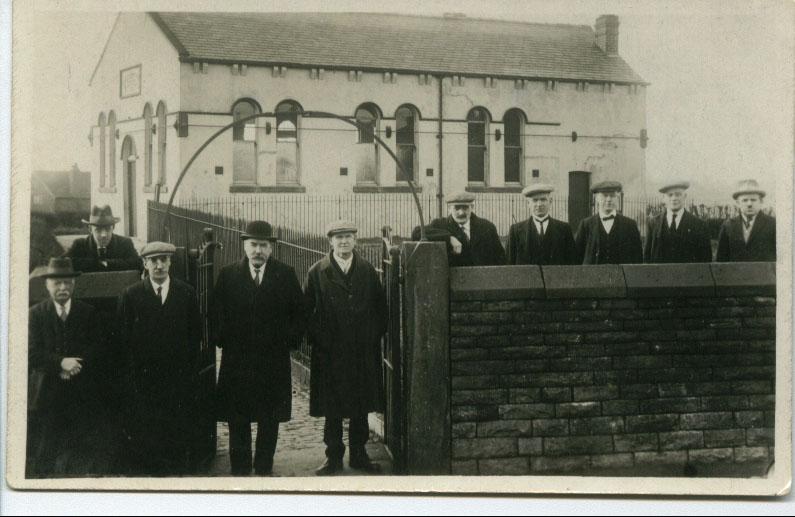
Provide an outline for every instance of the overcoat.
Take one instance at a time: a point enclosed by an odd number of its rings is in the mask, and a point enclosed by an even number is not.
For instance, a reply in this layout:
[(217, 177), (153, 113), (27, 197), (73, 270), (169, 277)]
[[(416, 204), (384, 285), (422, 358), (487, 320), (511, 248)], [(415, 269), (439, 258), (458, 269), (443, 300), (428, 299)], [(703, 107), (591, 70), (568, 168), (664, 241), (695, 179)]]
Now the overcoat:
[(543, 240), (539, 234), (535, 224), (529, 219), (512, 225), (509, 232), (508, 261), (510, 265), (528, 264), (545, 265), (567, 265), (575, 263), (575, 249), (574, 240), (571, 228), (568, 223), (554, 219), (550, 217), (546, 224)]
[(172, 462), (182, 462), (195, 437), (201, 338), (201, 323), (195, 290), (187, 283), (172, 277), (164, 305), (153, 288), (151, 280), (147, 278), (127, 288), (118, 299), (117, 320), (119, 325), (117, 343), (120, 348), (121, 370), (123, 374), (121, 399), (127, 412), (126, 427), (132, 441), (132, 451), (149, 462), (172, 466)]
[(234, 414), (247, 416), (253, 420), (268, 416), (282, 422), (290, 421), (292, 396), (290, 350), (296, 348), (304, 326), (302, 290), (293, 268), (273, 258), (268, 258), (259, 288), (251, 276), (248, 259), (244, 258), (240, 262), (226, 266), (221, 270), (212, 295), (210, 310), (213, 319), (212, 340), (223, 351), (217, 389), (217, 403), (220, 419), (227, 420)]
[(75, 270), (83, 272), (101, 272), (108, 271), (143, 270), (142, 260), (139, 256), (131, 239), (114, 233), (106, 249), (106, 256), (107, 268), (102, 264), (99, 257), (96, 241), (92, 235), (75, 240), (64, 256), (71, 258)]
[[(506, 265), (507, 261), (505, 252), (500, 239), (495, 224), (472, 213), (470, 220), (470, 238), (468, 238), (457, 222), (450, 216), (435, 219), (426, 227), (429, 240), (437, 241), (448, 241), (448, 246), (449, 267), (474, 266), (483, 266)], [(462, 244), (462, 252), (458, 255), (453, 254), (449, 242), (449, 236), (455, 236)], [(420, 231), (418, 226), (412, 233), (413, 240), (420, 240)]]
[(757, 261), (776, 262), (776, 219), (760, 212), (756, 217), (747, 243), (745, 242), (743, 232), (743, 222), (741, 216), (734, 217), (725, 221), (720, 230), (718, 240), (718, 245), (716, 261), (721, 262)]
[[(609, 236), (604, 232), (599, 214), (596, 214), (581, 221), (575, 237), (575, 242), (578, 264), (588, 265), (601, 264), (630, 264), (643, 262), (643, 252), (640, 234), (635, 221), (617, 213)], [(607, 254), (607, 243), (601, 240), (606, 236), (614, 245)]]
[(651, 218), (647, 224), (647, 235), (644, 250), (644, 258), (646, 263), (688, 263), (711, 262), (712, 258), (712, 251), (708, 227), (706, 223), (684, 210), (675, 232), (668, 227), (666, 212)]
[(310, 415), (318, 417), (347, 418), (382, 410), (384, 405), (381, 357), (381, 338), (386, 331), (388, 315), (385, 295), (375, 269), (356, 252), (349, 273), (345, 275), (330, 254), (313, 265), (308, 274), (305, 291), (306, 312), (309, 317), (308, 332), (312, 347), (310, 386)]
[[(103, 357), (105, 337), (96, 312), (91, 305), (73, 299), (67, 320), (63, 323), (58, 315), (53, 301), (48, 298), (29, 309), (28, 360), (29, 373), (36, 370), (42, 373), (42, 381), (29, 429), (29, 447), (30, 460), (36, 475), (55, 476), (102, 474), (101, 458), (96, 454), (101, 448), (98, 439), (106, 443), (111, 437), (96, 435), (104, 423), (104, 408), (101, 402), (98, 380), (100, 369), (107, 366)], [(61, 361), (67, 357), (80, 357), (82, 366), (81, 373), (67, 381), (60, 379)]]

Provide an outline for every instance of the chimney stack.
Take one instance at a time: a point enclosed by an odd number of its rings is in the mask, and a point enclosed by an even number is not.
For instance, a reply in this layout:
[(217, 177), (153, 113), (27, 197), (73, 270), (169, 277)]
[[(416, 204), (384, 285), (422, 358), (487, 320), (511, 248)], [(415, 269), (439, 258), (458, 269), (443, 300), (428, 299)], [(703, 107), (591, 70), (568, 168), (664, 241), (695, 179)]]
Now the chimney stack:
[(618, 55), (618, 36), (619, 20), (617, 15), (600, 15), (596, 21), (596, 43), (607, 55)]

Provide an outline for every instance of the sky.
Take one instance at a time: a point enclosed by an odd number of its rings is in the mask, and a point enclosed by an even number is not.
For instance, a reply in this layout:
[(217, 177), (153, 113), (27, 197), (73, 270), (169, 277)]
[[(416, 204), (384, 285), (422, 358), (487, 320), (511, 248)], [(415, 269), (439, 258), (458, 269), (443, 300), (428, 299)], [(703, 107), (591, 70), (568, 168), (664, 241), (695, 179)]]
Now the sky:
[[(398, 2), (346, 0), (331, 3), (312, 0), (295, 0), (291, 2), (224, 2), (224, 10), (379, 11), (432, 15), (455, 12), (474, 17), (549, 23), (593, 24), (600, 14), (617, 14), (620, 20), (619, 54), (650, 84), (647, 93), (647, 129), (650, 140), (646, 156), (648, 185), (652, 189), (671, 178), (691, 180), (691, 198), (728, 199), (734, 183), (743, 178), (757, 178), (769, 192), (769, 201), (775, 201), (775, 175), (793, 171), (793, 4), (778, 1), (603, 1), (511, 2), (499, 0)], [(96, 115), (85, 107), (89, 98), (88, 81), (113, 24), (115, 8), (179, 10), (184, 4), (140, 1), (114, 2), (38, 0), (34, 35), (37, 87), (43, 91), (36, 106), (52, 115), (39, 118), (35, 148), (56, 150), (34, 155), (33, 169), (68, 169), (75, 163), (83, 170), (90, 166), (87, 132)], [(212, 2), (193, 2), (198, 5), (213, 6)]]

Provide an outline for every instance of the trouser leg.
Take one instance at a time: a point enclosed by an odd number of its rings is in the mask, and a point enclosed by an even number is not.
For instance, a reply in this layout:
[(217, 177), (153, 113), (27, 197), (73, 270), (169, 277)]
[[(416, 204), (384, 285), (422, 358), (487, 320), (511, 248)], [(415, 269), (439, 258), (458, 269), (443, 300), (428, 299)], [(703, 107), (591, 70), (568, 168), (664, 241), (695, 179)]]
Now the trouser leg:
[(369, 429), (367, 413), (350, 418), (349, 423), (349, 441), (351, 457), (367, 457), (365, 446), (369, 438)]
[(251, 431), (251, 422), (247, 417), (236, 415), (229, 419), (230, 449), (230, 460), (232, 473), (236, 475), (246, 475), (250, 473), (252, 468)]
[(326, 455), (329, 459), (341, 461), (344, 455), (345, 447), (343, 440), (342, 418), (336, 418), (326, 417), (324, 425), (324, 442), (326, 446)]
[(256, 449), (254, 461), (254, 468), (257, 473), (266, 474), (272, 470), (274, 456), (278, 439), (279, 423), (275, 418), (269, 417), (258, 419), (258, 427), (256, 443)]

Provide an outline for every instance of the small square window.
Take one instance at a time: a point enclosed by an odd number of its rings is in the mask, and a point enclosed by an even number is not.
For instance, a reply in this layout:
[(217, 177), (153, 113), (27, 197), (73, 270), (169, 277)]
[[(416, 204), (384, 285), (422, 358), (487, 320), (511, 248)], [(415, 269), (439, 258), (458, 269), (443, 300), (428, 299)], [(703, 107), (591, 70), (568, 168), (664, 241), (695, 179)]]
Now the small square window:
[(340, 170), (340, 176), (347, 176), (348, 174), (348, 168), (346, 167), (341, 167)]
[(222, 175), (224, 174), (224, 170), (223, 166), (216, 166), (215, 169), (215, 175)]
[(540, 176), (540, 170), (538, 169), (533, 169), (532, 172), (532, 177), (535, 178), (539, 178)]
[(434, 173), (434, 172), (433, 168), (430, 168), (426, 169), (426, 176), (429, 177), (433, 177)]

